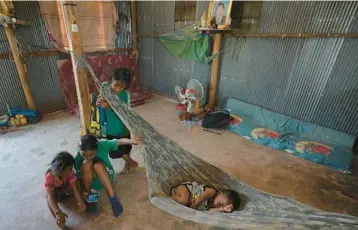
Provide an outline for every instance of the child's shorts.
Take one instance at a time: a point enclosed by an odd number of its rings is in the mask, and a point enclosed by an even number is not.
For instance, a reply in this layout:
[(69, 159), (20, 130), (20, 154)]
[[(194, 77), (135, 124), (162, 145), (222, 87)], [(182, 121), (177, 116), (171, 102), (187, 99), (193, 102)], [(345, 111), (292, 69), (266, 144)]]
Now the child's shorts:
[(54, 190), (55, 198), (56, 202), (61, 202), (65, 200), (73, 194), (72, 189), (71, 189), (69, 184), (65, 184), (67, 185), (64, 185), (60, 187), (55, 188)]
[[(118, 146), (118, 150), (110, 152), (109, 154), (110, 158), (114, 159), (123, 158), (121, 157), (125, 154), (130, 154), (130, 153), (132, 149), (132, 145), (120, 145), (122, 146)], [(106, 138), (109, 140), (124, 138), (130, 138), (130, 136), (124, 137), (116, 137), (108, 135), (107, 136)]]
[[(94, 180), (93, 178), (92, 189), (93, 189), (97, 191), (99, 191), (103, 189), (104, 187), (101, 183), (97, 175), (96, 174)], [(113, 181), (114, 177), (114, 174), (109, 172), (108, 171), (108, 168), (107, 170), (108, 174), (109, 173), (110, 180)]]
[[(101, 184), (100, 180), (96, 174), (95, 173), (91, 188), (98, 191), (103, 189), (105, 187)], [(113, 181), (114, 177), (114, 173), (115, 174), (113, 169), (110, 169), (106, 167), (106, 169), (109, 175), (111, 181)], [(98, 162), (103, 162), (100, 159), (96, 158), (92, 160), (94, 164)], [(76, 175), (78, 179), (81, 179), (81, 174), (79, 170), (77, 173), (76, 171)], [(82, 184), (81, 185), (82, 187)]]

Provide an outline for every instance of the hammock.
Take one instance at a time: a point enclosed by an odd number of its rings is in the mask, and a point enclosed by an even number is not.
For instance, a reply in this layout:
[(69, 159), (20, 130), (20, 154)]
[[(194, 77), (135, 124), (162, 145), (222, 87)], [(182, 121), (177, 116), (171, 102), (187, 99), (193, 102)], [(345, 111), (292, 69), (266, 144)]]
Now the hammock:
[[(224, 228), (259, 229), (358, 229), (358, 218), (350, 216), (326, 212), (315, 209), (298, 202), (291, 199), (263, 192), (253, 188), (239, 181), (218, 168), (208, 163), (193, 155), (168, 138), (161, 135), (155, 130), (142, 118), (116, 96), (112, 91), (108, 83), (103, 83), (100, 90), (100, 94), (105, 98), (133, 135), (134, 133), (143, 137), (142, 152), (144, 153), (148, 184), (149, 186), (149, 197), (152, 204), (171, 214), (187, 220)], [(172, 187), (184, 181), (196, 181), (202, 184), (209, 184), (216, 188), (227, 189), (231, 189), (239, 192), (243, 203), (239, 210), (232, 213), (216, 213), (199, 211), (180, 205), (168, 197)]]
[[(161, 135), (131, 108), (117, 97), (112, 91), (108, 82), (102, 84), (95, 75), (93, 70), (87, 61), (82, 57), (77, 57), (75, 68), (83, 68), (83, 65), (87, 67), (96, 85), (100, 90), (100, 95), (104, 97), (132, 134), (143, 136), (143, 144), (140, 145), (144, 154), (145, 164), (149, 189), (149, 198), (152, 204), (171, 214), (184, 219), (204, 224), (225, 228), (238, 229), (338, 229), (358, 229), (358, 218), (351, 216), (326, 212), (315, 209), (291, 199), (263, 192), (247, 185), (214, 166), (193, 155), (168, 138)], [(181, 205), (172, 200), (169, 196), (172, 187), (185, 181), (195, 181), (202, 184), (208, 184), (217, 189), (230, 189), (240, 192), (241, 204), (240, 209), (231, 213), (222, 213), (198, 211)]]

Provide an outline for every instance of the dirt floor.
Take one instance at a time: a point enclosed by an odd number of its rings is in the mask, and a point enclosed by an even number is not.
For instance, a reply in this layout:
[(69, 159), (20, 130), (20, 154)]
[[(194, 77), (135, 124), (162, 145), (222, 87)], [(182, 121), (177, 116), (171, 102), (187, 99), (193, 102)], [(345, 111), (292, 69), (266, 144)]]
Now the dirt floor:
[[(280, 151), (259, 145), (231, 133), (225, 132), (221, 135), (214, 134), (202, 131), (199, 127), (188, 128), (178, 121), (174, 105), (160, 96), (156, 96), (146, 104), (135, 109), (159, 131), (175, 141), (194, 154), (219, 167), (253, 187), (272, 193), (290, 197), (319, 209), (358, 216), (358, 177), (345, 175), (340, 172), (312, 163)], [(64, 150), (75, 152), (79, 133), (79, 118), (68, 115), (65, 111), (47, 117), (37, 125), (26, 126), (18, 130), (7, 133), (0, 136), (0, 179), (2, 183), (0, 190), (0, 229), (56, 229), (55, 222), (47, 210), (44, 195), (43, 182), (45, 170), (53, 155), (59, 151)], [(134, 173), (123, 176), (118, 176), (115, 180), (115, 186), (125, 210), (123, 215), (119, 218), (113, 218), (108, 200), (104, 192), (100, 194), (100, 210), (97, 216), (89, 216), (77, 214), (70, 205), (64, 209), (69, 215), (68, 225), (69, 229), (123, 229), (127, 230), (136, 229), (218, 229), (213, 227), (198, 224), (171, 216), (152, 205), (148, 200), (147, 183), (144, 169), (139, 169)], [(142, 165), (143, 159), (140, 152), (134, 147), (133, 154), (134, 158)], [(114, 165), (118, 173), (123, 165), (122, 160), (115, 160)]]

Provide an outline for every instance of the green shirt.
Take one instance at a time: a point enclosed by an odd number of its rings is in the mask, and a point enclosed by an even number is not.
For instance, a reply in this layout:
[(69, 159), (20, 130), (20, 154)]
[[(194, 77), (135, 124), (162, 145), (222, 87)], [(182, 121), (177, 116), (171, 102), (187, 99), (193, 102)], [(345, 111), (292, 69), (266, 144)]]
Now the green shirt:
[[(108, 172), (113, 175), (114, 175), (114, 170), (108, 156), (109, 152), (118, 150), (118, 146), (117, 139), (109, 140), (108, 140), (103, 139), (98, 141), (97, 149), (96, 153), (95, 158), (99, 159), (103, 162), (106, 167)], [(81, 166), (84, 160), (85, 160), (78, 151), (75, 157), (75, 169), (77, 177), (80, 178), (80, 172)]]
[[(107, 135), (113, 136), (116, 137), (128, 137), (130, 133), (126, 126), (124, 124), (111, 107), (107, 107), (105, 110), (106, 114), (107, 124)], [(123, 101), (127, 104), (129, 104), (129, 93), (126, 91), (121, 91), (118, 95), (119, 99)]]

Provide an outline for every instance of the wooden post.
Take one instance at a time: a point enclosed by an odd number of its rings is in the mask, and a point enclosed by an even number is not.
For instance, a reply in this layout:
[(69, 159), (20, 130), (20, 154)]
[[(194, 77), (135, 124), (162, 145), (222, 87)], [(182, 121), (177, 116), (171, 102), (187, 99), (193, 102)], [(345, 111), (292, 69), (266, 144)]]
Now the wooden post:
[(212, 54), (214, 55), (217, 54), (217, 56), (213, 59), (212, 64), (210, 82), (209, 96), (208, 107), (210, 108), (214, 108), (216, 103), (216, 98), (218, 79), (218, 75), (220, 59), (220, 54), (219, 54), (221, 47), (222, 34), (220, 33), (218, 33), (214, 35), (214, 45)]
[(26, 70), (24, 61), (22, 57), (19, 52), (18, 48), (15, 41), (14, 29), (11, 25), (7, 25), (7, 27), (4, 27), (5, 31), (10, 47), (12, 54), (18, 73), (24, 94), (29, 108), (33, 110), (36, 110), (36, 108), (34, 100), (29, 86), (27, 73)]
[(132, 50), (133, 48), (132, 58), (136, 59), (135, 60), (135, 63), (133, 72), (131, 79), (131, 89), (135, 90), (139, 87), (138, 70), (138, 49), (137, 38), (138, 40), (137, 31), (137, 25), (136, 8), (136, 4), (135, 0), (131, 0), (131, 22), (132, 42)]
[(137, 25), (136, 8), (136, 4), (135, 0), (132, 0), (131, 3), (131, 22), (132, 40), (132, 47), (134, 51), (137, 51)]
[(80, 32), (78, 14), (77, 16), (76, 4), (75, 2), (67, 1), (61, 1), (62, 6), (63, 16), (65, 26), (68, 40), (69, 48), (71, 55), (73, 69), (77, 94), (78, 101), (80, 113), (81, 124), (80, 133), (81, 136), (87, 134), (87, 130), (90, 126), (90, 94), (89, 90), (88, 81), (87, 71), (84, 65), (80, 65), (76, 66), (76, 57), (84, 57), (84, 53), (82, 44), (82, 40)]
[[(16, 39), (13, 26), (11, 25), (5, 25), (4, 28), (9, 44), (14, 61), (17, 69), (20, 80), (24, 93), (29, 108), (36, 111), (36, 108), (29, 85), (28, 80), (28, 78), (25, 66), (24, 60), (20, 54), (18, 47), (16, 43)], [(14, 9), (12, 3), (9, 1), (5, 1), (1, 0), (0, 5), (0, 13), (6, 16), (10, 16), (14, 14)]]

